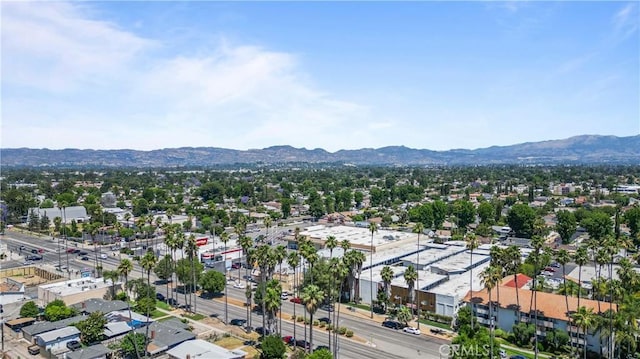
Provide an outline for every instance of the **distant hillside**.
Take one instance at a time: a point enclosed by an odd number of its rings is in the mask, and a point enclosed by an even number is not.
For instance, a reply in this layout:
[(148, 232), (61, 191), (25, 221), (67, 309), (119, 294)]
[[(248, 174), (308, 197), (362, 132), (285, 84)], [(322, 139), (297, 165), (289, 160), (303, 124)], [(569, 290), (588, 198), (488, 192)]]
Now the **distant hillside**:
[(586, 135), (566, 139), (524, 143), (508, 146), (497, 146), (473, 150), (458, 149), (445, 151), (435, 151), (424, 149), (413, 149), (402, 146), (394, 146), (375, 149), (342, 150), (332, 153), (319, 149), (310, 150), (288, 146), (275, 146), (262, 149), (252, 149), (244, 151), (209, 147), (190, 147), (163, 149), (148, 151), (126, 150), (90, 150), (68, 149), (58, 150), (21, 148), (15, 149), (0, 149), (0, 162), (1, 166), (50, 167), (145, 167), (208, 166), (263, 163), (267, 164), (303, 162), (310, 163), (341, 163), (359, 165), (475, 165), (510, 164), (640, 164), (640, 135), (626, 137)]

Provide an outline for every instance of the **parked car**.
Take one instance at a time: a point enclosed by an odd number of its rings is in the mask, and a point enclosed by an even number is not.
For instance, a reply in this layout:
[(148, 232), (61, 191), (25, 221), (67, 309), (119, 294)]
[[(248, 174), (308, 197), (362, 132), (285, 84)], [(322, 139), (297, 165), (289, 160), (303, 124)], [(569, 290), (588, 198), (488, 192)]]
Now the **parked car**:
[(511, 358), (509, 359), (525, 359), (527, 358), (522, 355), (513, 355), (509, 357)]
[(334, 310), (334, 306), (332, 305), (326, 304), (322, 306), (321, 305), (321, 309), (329, 312), (333, 312)]
[(29, 354), (34, 355), (39, 355), (40, 353), (40, 348), (39, 346), (34, 344), (34, 345), (29, 346), (28, 349)]
[(241, 263), (235, 262), (237, 263), (233, 263), (231, 266), (232, 269), (240, 269), (241, 267)]
[(442, 329), (436, 328), (432, 328), (431, 327), (430, 332), (434, 334), (438, 334), (440, 335), (445, 333), (446, 332)]
[(230, 322), (231, 325), (240, 326), (244, 326), (246, 322), (246, 320), (244, 319), (232, 319)]
[(164, 295), (160, 293), (156, 293), (156, 299), (160, 301), (165, 301), (165, 297)]
[(104, 254), (100, 254), (100, 258), (103, 259), (107, 259), (107, 255), (103, 253)]
[(258, 327), (255, 329), (256, 333), (260, 334), (262, 336), (267, 336), (271, 335), (271, 331), (269, 329), (265, 329), (262, 327)]
[(84, 251), (80, 251), (76, 253), (80, 256), (84, 256), (88, 255), (88, 252)]
[(305, 350), (310, 349), (310, 344), (308, 341), (302, 340), (296, 340), (295, 343), (296, 347), (299, 347), (305, 349)]
[(288, 299), (289, 294), (286, 292), (282, 292), (281, 295), (281, 299), (284, 300)]
[(76, 340), (73, 340), (66, 343), (66, 347), (71, 350), (74, 351), (81, 348), (81, 346), (80, 342)]
[(401, 329), (402, 326), (401, 323), (395, 321), (387, 320), (382, 323), (382, 326), (396, 330)]
[(295, 342), (295, 338), (292, 336), (286, 336), (282, 338), (284, 343), (288, 345), (293, 345)]
[(507, 354), (505, 350), (504, 349), (500, 349), (499, 351), (499, 355), (501, 359), (505, 359), (507, 358)]
[(235, 284), (234, 282), (233, 288), (240, 289), (244, 289), (246, 288), (245, 284), (240, 282), (236, 282)]
[(84, 256), (80, 258), (82, 259), (80, 260), (87, 261), (89, 260), (89, 257), (87, 256)]
[(298, 304), (301, 304), (302, 302), (301, 298), (298, 297), (294, 297), (290, 299), (290, 302)]
[(178, 304), (177, 300), (174, 298), (168, 298), (167, 300), (167, 304), (172, 305), (170, 306), (176, 307)]
[(77, 249), (69, 248), (66, 250), (66, 253), (74, 253), (76, 250)]
[(547, 267), (543, 270), (550, 272), (555, 272), (556, 270), (555, 268), (551, 267)]
[(331, 322), (330, 318), (326, 317), (322, 317), (318, 319), (319, 322), (323, 322), (327, 324), (331, 324)]
[(81, 250), (77, 249), (73, 249), (73, 252), (72, 253), (76, 254), (80, 254), (81, 252)]
[(419, 329), (409, 326), (405, 327), (403, 329), (404, 332), (416, 335), (420, 335), (421, 333)]

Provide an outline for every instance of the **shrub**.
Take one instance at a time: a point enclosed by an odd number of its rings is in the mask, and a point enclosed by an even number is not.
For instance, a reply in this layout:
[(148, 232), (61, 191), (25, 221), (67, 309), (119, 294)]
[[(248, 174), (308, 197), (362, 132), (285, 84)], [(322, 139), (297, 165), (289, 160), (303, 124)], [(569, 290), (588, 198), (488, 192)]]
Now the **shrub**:
[(326, 324), (325, 322), (319, 322), (319, 326), (320, 328), (324, 328)]
[(301, 322), (305, 319), (302, 317), (297, 317), (296, 320), (297, 322)]
[(332, 324), (327, 324), (326, 326), (326, 330), (330, 331), (334, 329), (333, 328)]
[(313, 326), (318, 326), (319, 325), (319, 321), (318, 320), (314, 320), (313, 322)]
[(502, 338), (502, 339), (506, 339), (508, 338), (508, 334), (507, 332), (503, 330), (498, 328), (499, 329), (495, 329), (494, 333), (495, 337)]
[(352, 330), (347, 330), (345, 336), (351, 338), (349, 337), (353, 337), (354, 334)]
[(296, 319), (296, 315), (292, 315), (291, 318), (291, 319), (295, 321)]
[(304, 319), (304, 324), (307, 325), (311, 322), (310, 321), (309, 319)]
[(345, 327), (339, 327), (338, 332), (338, 334), (342, 335), (346, 334), (347, 330), (347, 328)]

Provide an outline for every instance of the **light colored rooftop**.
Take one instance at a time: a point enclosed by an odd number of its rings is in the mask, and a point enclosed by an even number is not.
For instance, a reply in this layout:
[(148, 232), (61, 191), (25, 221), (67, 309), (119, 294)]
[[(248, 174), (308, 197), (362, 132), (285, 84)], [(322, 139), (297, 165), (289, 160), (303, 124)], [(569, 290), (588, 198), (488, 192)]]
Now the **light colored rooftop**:
[(229, 359), (244, 358), (247, 353), (238, 349), (234, 350), (230, 350), (217, 345), (213, 344), (201, 339), (195, 339), (186, 341), (169, 350), (167, 353), (170, 357), (184, 359), (189, 358), (198, 358), (196, 357), (208, 358)]
[(110, 282), (105, 283), (104, 278), (100, 278), (84, 277), (86, 278), (81, 278), (43, 285), (39, 286), (41, 289), (57, 293), (59, 295), (66, 296), (91, 290), (110, 287)]
[[(344, 240), (348, 240), (352, 246), (367, 250), (372, 243), (372, 235), (368, 228), (345, 226), (330, 226), (318, 225), (305, 228), (299, 235), (310, 237), (311, 240), (320, 241), (325, 241), (328, 236), (334, 236), (339, 243)], [(408, 240), (417, 240), (417, 234), (390, 230), (379, 229), (373, 235), (373, 243), (374, 251), (378, 251), (384, 247), (393, 246), (398, 243), (402, 243)], [(427, 236), (421, 236), (427, 242)]]
[[(456, 298), (461, 299), (467, 294), (470, 289), (470, 285), (471, 279), (469, 271), (453, 276), (450, 276), (449, 280), (430, 290), (430, 292), (437, 294), (453, 296)], [(479, 290), (484, 287), (481, 283), (480, 273), (491, 264), (486, 262), (473, 269), (473, 286), (474, 290)]]

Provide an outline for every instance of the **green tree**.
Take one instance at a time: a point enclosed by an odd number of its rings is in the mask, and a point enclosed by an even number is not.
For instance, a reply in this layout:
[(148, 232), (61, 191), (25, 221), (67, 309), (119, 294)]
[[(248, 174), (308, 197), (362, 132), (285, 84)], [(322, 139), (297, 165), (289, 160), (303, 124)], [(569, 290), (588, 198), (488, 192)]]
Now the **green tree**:
[(166, 295), (167, 299), (169, 296), (169, 281), (172, 277), (173, 273), (173, 261), (170, 254), (167, 254), (158, 261), (154, 268), (154, 272), (159, 279), (165, 281), (166, 285), (167, 294)]
[(40, 311), (37, 305), (33, 301), (29, 301), (22, 305), (22, 306), (20, 310), (20, 316), (24, 318), (29, 317), (36, 318), (39, 314)]
[(115, 299), (116, 293), (115, 284), (117, 280), (118, 280), (120, 276), (117, 270), (108, 270), (103, 272), (103, 278), (106, 280), (104, 281), (109, 280), (111, 283), (111, 291), (110, 296), (112, 300)]
[(475, 208), (472, 203), (466, 200), (459, 200), (453, 203), (453, 211), (458, 220), (458, 225), (460, 229), (466, 229), (468, 225), (474, 222), (476, 213)]
[(533, 324), (521, 323), (516, 324), (512, 327), (512, 331), (514, 336), (515, 343), (519, 346), (524, 347), (530, 345), (532, 339), (535, 333), (535, 327)]
[(433, 216), (433, 221), (434, 229), (441, 229), (447, 215), (447, 205), (443, 201), (437, 200), (431, 203)]
[(134, 332), (129, 332), (120, 342), (120, 348), (127, 359), (128, 358), (139, 358), (147, 352), (144, 348), (146, 343), (146, 339), (145, 335), (140, 333)]
[(223, 273), (214, 270), (210, 270), (203, 273), (201, 277), (199, 283), (203, 290), (212, 293), (217, 293), (223, 290), (225, 286), (226, 279)]
[(412, 320), (413, 316), (411, 309), (408, 307), (403, 305), (399, 307), (397, 312), (396, 315), (397, 320), (401, 322), (406, 326), (408, 322)]
[(317, 285), (309, 285), (304, 288), (302, 294), (302, 302), (304, 305), (307, 312), (310, 316), (310, 341), (310, 348), (313, 348), (313, 327), (312, 325), (313, 321), (313, 317), (318, 308), (324, 299), (324, 295), (323, 291), (319, 289)]
[(139, 299), (138, 299), (135, 306), (135, 311), (146, 316), (147, 316), (155, 310), (156, 306), (156, 301), (155, 297), (143, 297)]
[(477, 210), (481, 223), (485, 223), (489, 224), (493, 223), (494, 219), (494, 208), (493, 204), (487, 201), (483, 201), (485, 202), (480, 203)]
[[(203, 270), (204, 270), (204, 266), (198, 261), (193, 262), (188, 259), (184, 258), (177, 261), (176, 268), (176, 273), (178, 278), (186, 287), (190, 288), (194, 288), (200, 277)], [(192, 273), (192, 264), (194, 268)], [(193, 277), (195, 272), (195, 278)]]
[(571, 237), (575, 232), (576, 228), (577, 222), (572, 212), (565, 210), (561, 210), (556, 213), (557, 220), (556, 229), (560, 236), (564, 244), (568, 244)]
[(275, 335), (272, 335), (265, 337), (261, 343), (261, 350), (262, 352), (260, 358), (265, 359), (280, 359), (284, 358), (286, 351), (286, 347), (283, 341), (279, 336)]
[(45, 308), (44, 316), (47, 321), (56, 321), (72, 317), (78, 313), (73, 307), (67, 307), (65, 303), (61, 299), (57, 299), (47, 304)]
[[(596, 325), (597, 316), (593, 313), (593, 308), (587, 308), (581, 305), (576, 312), (572, 314), (572, 318), (575, 323), (577, 327), (581, 328), (586, 338), (588, 330), (589, 330)], [(586, 359), (587, 355), (587, 347), (586, 344), (583, 348), (583, 354), (585, 359)]]
[(87, 345), (98, 342), (102, 340), (104, 335), (104, 326), (108, 323), (102, 312), (98, 311), (90, 314), (87, 319), (81, 321), (76, 324), (77, 329), (81, 332), (81, 339), (84, 344)]
[(534, 233), (534, 225), (536, 217), (536, 213), (534, 209), (530, 207), (526, 204), (514, 204), (511, 208), (507, 216), (507, 221), (509, 225), (518, 237), (530, 238)]
[(590, 238), (593, 240), (599, 241), (610, 235), (612, 235), (613, 231), (613, 222), (609, 214), (599, 211), (595, 211), (590, 215), (585, 218), (581, 221), (581, 225), (586, 229), (589, 234)]
[(308, 359), (333, 359), (333, 356), (330, 351), (324, 348), (321, 348), (323, 349), (312, 351), (314, 352), (310, 354), (305, 358)]
[(631, 236), (634, 240), (638, 240), (640, 232), (640, 206), (636, 205), (631, 208), (625, 211), (624, 216), (623, 214), (623, 219), (629, 228)]

